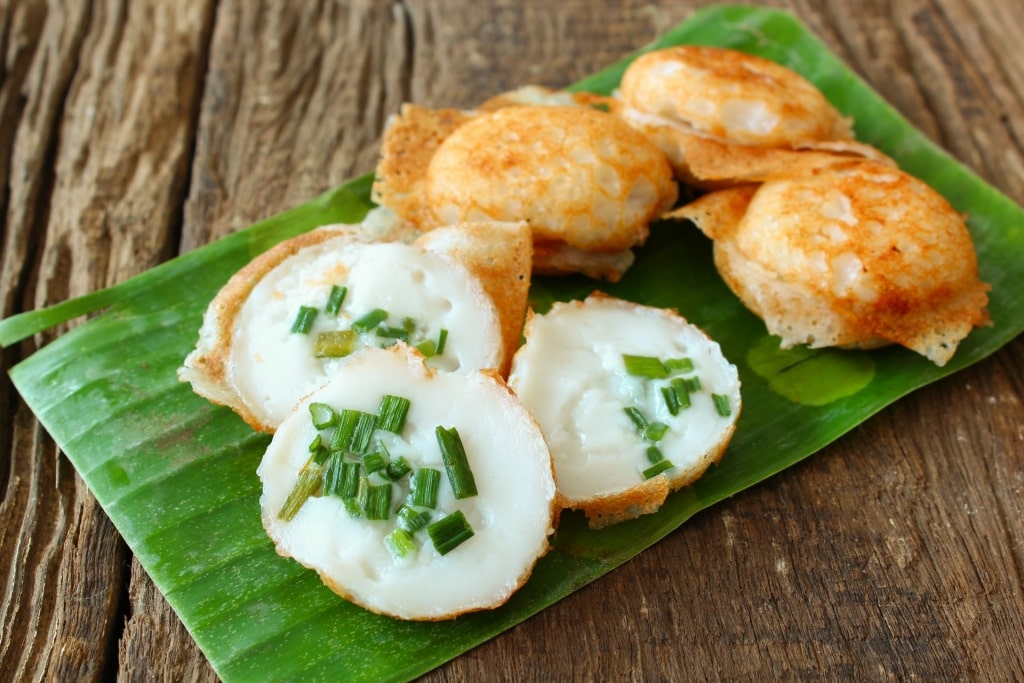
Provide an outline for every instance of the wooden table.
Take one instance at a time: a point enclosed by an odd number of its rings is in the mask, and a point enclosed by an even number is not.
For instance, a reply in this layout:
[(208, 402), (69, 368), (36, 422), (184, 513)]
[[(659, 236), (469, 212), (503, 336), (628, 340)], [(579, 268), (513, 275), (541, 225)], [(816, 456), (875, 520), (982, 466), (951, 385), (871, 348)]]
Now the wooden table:
[[(461, 106), (523, 83), (564, 86), (640, 46), (706, 2), (636, 0), (325, 2), (167, 0), (0, 0), (0, 164), (3, 253), (0, 286), (3, 316), (93, 291), (294, 205), (373, 167), (383, 122), (404, 101)], [(426, 680), (1021, 680), (1024, 668), (1024, 342), (1020, 337), (989, 359), (903, 399), (821, 452), (769, 481), (706, 511), (631, 562), (524, 623), (426, 676)], [(0, 680), (215, 680), (214, 672), (61, 453), (5, 380), (0, 385), (0, 510)], [(1015, 201), (1024, 202), (1024, 27), (1019, 0), (906, 0), (898, 3), (788, 0), (766, 4), (790, 8), (914, 124)], [(35, 348), (29, 343), (2, 350), (4, 372)]]

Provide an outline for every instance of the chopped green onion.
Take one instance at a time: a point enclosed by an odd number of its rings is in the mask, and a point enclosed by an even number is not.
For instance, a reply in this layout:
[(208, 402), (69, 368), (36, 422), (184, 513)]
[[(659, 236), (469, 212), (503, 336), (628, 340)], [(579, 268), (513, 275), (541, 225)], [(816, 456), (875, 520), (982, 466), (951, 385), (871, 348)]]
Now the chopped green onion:
[(343, 409), (340, 414), (337, 423), (332, 430), (329, 436), (329, 448), (332, 450), (349, 450), (355, 428), (361, 414), (360, 411), (349, 409)]
[(356, 497), (343, 498), (343, 506), (351, 518), (360, 518), (362, 515), (361, 507)]
[(646, 453), (649, 463), (654, 464), (662, 461), (665, 459), (663, 453), (657, 446), (653, 446), (653, 445), (647, 448)]
[(443, 460), (455, 498), (460, 499), (471, 497), (477, 495), (475, 479), (471, 470), (462, 440), (455, 427), (447, 428), (438, 426), (435, 431), (436, 436)]
[(401, 528), (394, 528), (384, 539), (384, 544), (395, 558), (402, 558), (415, 551), (416, 547), (415, 541), (407, 531)]
[(298, 311), (291, 327), (291, 332), (296, 333), (307, 334), (311, 328), (318, 312), (315, 307), (307, 306), (304, 305), (299, 307)]
[(413, 332), (415, 332), (417, 327), (417, 323), (415, 319), (411, 317), (407, 316), (402, 319), (402, 328), (411, 336)]
[(341, 472), (341, 480), (336, 495), (345, 498), (354, 498), (358, 496), (360, 483), (362, 479), (361, 475), (362, 465), (358, 462), (349, 462), (347, 461), (342, 463)]
[(649, 467), (642, 472), (644, 479), (649, 479), (674, 467), (674, 464), (668, 460), (662, 459)]
[[(682, 409), (691, 407), (690, 392), (696, 389), (692, 389), (692, 383), (688, 381), (688, 378), (675, 378), (670, 383), (670, 387), (675, 393)], [(699, 380), (696, 388), (699, 389)]]
[(282, 520), (290, 522), (309, 498), (317, 493), (321, 485), (322, 477), (321, 468), (309, 461), (300, 471), (295, 485), (284, 502), (277, 516)]
[(378, 308), (372, 310), (353, 322), (351, 326), (353, 330), (363, 333), (371, 331), (387, 319), (388, 315), (387, 311)]
[(339, 417), (336, 411), (330, 406), (326, 404), (318, 402), (313, 402), (309, 404), (309, 410), (313, 424), (316, 429), (324, 429), (337, 423)]
[(687, 357), (677, 358), (667, 359), (662, 362), (664, 369), (669, 373), (691, 372), (694, 368), (693, 361)]
[(700, 391), (702, 385), (699, 377), (695, 376), (694, 377), (680, 378), (682, 384), (688, 393), (692, 393)]
[(661, 388), (661, 392), (668, 410), (670, 414), (674, 416), (677, 415), (682, 407), (682, 401), (678, 392), (673, 386), (669, 385)]
[(662, 363), (661, 360), (655, 357), (624, 354), (622, 356), (627, 374), (635, 376), (653, 379), (661, 379), (668, 376), (668, 372)]
[(443, 556), (473, 536), (474, 532), (461, 510), (456, 511), (429, 525), (427, 531), (436, 550)]
[(424, 527), (429, 523), (431, 516), (429, 512), (417, 510), (407, 505), (402, 505), (396, 513), (398, 526), (411, 533), (413, 533)]
[(386, 469), (388, 462), (385, 456), (380, 453), (371, 453), (363, 456), (362, 462), (364, 467), (368, 473), (378, 472)]
[(405, 457), (401, 456), (400, 457), (388, 463), (385, 470), (385, 476), (392, 481), (398, 481), (411, 472), (411, 466)]
[(660, 441), (668, 430), (669, 426), (659, 421), (655, 421), (648, 424), (644, 431), (644, 438), (651, 442), (656, 442)]
[(381, 325), (376, 328), (376, 336), (384, 338), (396, 339), (407, 342), (409, 341), (409, 333), (404, 328), (391, 326)]
[(340, 496), (339, 492), (342, 484), (343, 474), (343, 452), (337, 451), (330, 454), (323, 467), (322, 478), (322, 492), (324, 496)]
[(643, 432), (647, 428), (648, 422), (639, 409), (631, 406), (624, 408), (624, 411), (639, 432)]
[(448, 335), (448, 330), (445, 328), (441, 328), (439, 332), (438, 339), (436, 347), (435, 355), (443, 355), (445, 348)]
[(731, 415), (731, 407), (729, 399), (727, 396), (720, 394), (713, 393), (712, 397), (717, 411), (720, 416), (727, 417)]
[(343, 286), (333, 285), (331, 289), (326, 303), (324, 309), (325, 313), (333, 316), (337, 315), (344, 300), (347, 294), (347, 288)]
[(410, 489), (408, 497), (409, 504), (421, 507), (436, 508), (441, 474), (439, 470), (431, 468), (423, 468), (415, 471), (410, 482)]
[(350, 448), (354, 453), (365, 453), (369, 447), (372, 436), (376, 428), (377, 416), (371, 413), (360, 412), (353, 431)]
[(367, 519), (374, 520), (385, 520), (389, 518), (392, 487), (390, 483), (376, 485), (369, 485), (367, 489), (365, 502), (363, 508)]
[(320, 358), (338, 358), (348, 356), (354, 351), (357, 338), (356, 333), (351, 330), (339, 330), (318, 333), (314, 346), (314, 356)]
[(429, 339), (416, 344), (415, 347), (425, 358), (430, 358), (437, 355), (437, 346), (435, 340)]
[(320, 465), (326, 458), (329, 453), (328, 449), (324, 445), (322, 435), (318, 432), (308, 446), (308, 450), (313, 456), (313, 461)]
[(403, 397), (387, 394), (382, 397), (378, 412), (379, 417), (377, 427), (379, 429), (397, 434), (400, 434), (403, 428), (407, 414), (411, 404), (410, 400)]

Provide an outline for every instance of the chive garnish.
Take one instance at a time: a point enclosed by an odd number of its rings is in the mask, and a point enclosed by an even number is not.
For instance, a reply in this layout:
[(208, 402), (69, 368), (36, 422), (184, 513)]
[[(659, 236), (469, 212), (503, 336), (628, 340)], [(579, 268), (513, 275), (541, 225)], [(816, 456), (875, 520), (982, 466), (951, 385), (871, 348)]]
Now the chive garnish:
[(699, 391), (701, 388), (701, 381), (699, 377), (695, 376), (694, 377), (680, 378), (681, 383), (685, 388), (688, 393), (693, 393)]
[(339, 492), (341, 487), (343, 476), (343, 452), (337, 451), (329, 455), (324, 464), (322, 474), (322, 492), (324, 496), (340, 496)]
[(363, 456), (362, 463), (368, 474), (385, 470), (388, 464), (386, 457), (380, 453), (371, 453)]
[(642, 474), (645, 479), (649, 479), (674, 467), (673, 463), (666, 459), (662, 459), (644, 470)]
[(278, 514), (279, 519), (290, 522), (309, 498), (317, 493), (320, 488), (322, 480), (321, 467), (313, 464), (311, 459), (300, 471), (296, 484), (285, 500)]
[(387, 311), (378, 308), (372, 310), (353, 322), (351, 326), (354, 331), (366, 333), (371, 331), (387, 319), (388, 315)]
[(408, 461), (404, 456), (403, 456), (389, 462), (386, 467), (384, 473), (386, 477), (392, 481), (398, 481), (411, 472), (412, 468)]
[(443, 460), (455, 498), (461, 499), (478, 495), (474, 477), (472, 473), (462, 440), (455, 427), (447, 428), (438, 426), (435, 431), (436, 436)]
[(384, 544), (395, 558), (402, 558), (415, 551), (416, 547), (415, 541), (407, 531), (401, 528), (394, 528), (384, 539)]
[(415, 319), (411, 317), (407, 316), (402, 319), (402, 328), (411, 336), (415, 332), (417, 327), (417, 323)]
[(318, 311), (315, 307), (307, 306), (304, 305), (299, 307), (298, 311), (291, 327), (291, 332), (296, 333), (307, 334), (311, 329)]
[(713, 393), (712, 397), (717, 411), (720, 416), (727, 417), (731, 414), (731, 407), (729, 399), (727, 396), (720, 394)]
[(343, 286), (333, 285), (331, 289), (326, 303), (323, 310), (329, 315), (336, 316), (338, 313), (347, 293), (347, 288)]
[(406, 398), (389, 394), (382, 397), (378, 411), (379, 416), (378, 421), (377, 428), (382, 430), (391, 432), (396, 434), (400, 434), (404, 426), (407, 414), (411, 404), (410, 400)]
[(339, 417), (336, 411), (330, 406), (326, 404), (318, 402), (313, 402), (309, 404), (309, 410), (313, 424), (316, 429), (324, 429), (337, 423)]
[(367, 488), (365, 501), (363, 507), (367, 519), (374, 520), (385, 520), (389, 518), (392, 487), (390, 483), (376, 485), (369, 485)]
[(678, 358), (673, 358), (662, 361), (662, 365), (669, 374), (685, 372), (689, 372), (694, 370), (694, 365), (692, 359), (685, 357)]
[(661, 379), (668, 376), (668, 372), (660, 359), (655, 357), (624, 354), (622, 356), (626, 371), (630, 375), (653, 379)]
[(429, 339), (416, 344), (415, 347), (425, 358), (430, 358), (437, 355), (436, 347), (437, 348), (435, 340)]
[(409, 341), (409, 334), (407, 330), (401, 327), (388, 326), (384, 325), (381, 325), (376, 328), (376, 336), (384, 338), (395, 339), (407, 342)]
[(639, 409), (635, 407), (632, 406), (624, 408), (624, 411), (639, 432), (643, 432), (647, 428), (648, 422)]
[(647, 448), (646, 453), (649, 463), (654, 464), (662, 461), (665, 459), (663, 453), (657, 446), (653, 446), (653, 445)]
[[(692, 391), (691, 384), (686, 378), (675, 378), (670, 382), (670, 386), (679, 402), (680, 408), (688, 408), (691, 406), (690, 393)], [(699, 390), (699, 383), (697, 387)]]
[(417, 510), (407, 505), (402, 505), (396, 513), (398, 526), (411, 533), (413, 533), (424, 527), (429, 523), (431, 516), (429, 512)]
[(350, 447), (351, 450), (356, 453), (365, 453), (369, 447), (372, 436), (376, 428), (377, 416), (371, 413), (360, 412), (353, 430)]
[(661, 393), (669, 413), (674, 416), (678, 414), (682, 406), (682, 403), (679, 394), (673, 386), (669, 385), (661, 388)]
[(356, 333), (351, 330), (338, 330), (318, 333), (314, 346), (314, 356), (320, 358), (336, 358), (348, 356), (354, 351), (357, 337)]
[(332, 450), (349, 450), (353, 434), (360, 415), (360, 411), (349, 409), (343, 409), (339, 415), (338, 421), (332, 430), (329, 437), (329, 448)]
[(436, 508), (440, 479), (441, 474), (439, 470), (431, 468), (423, 468), (415, 471), (410, 482), (410, 489), (408, 497), (408, 504), (421, 507)]
[(427, 526), (427, 531), (436, 550), (443, 556), (473, 536), (474, 532), (461, 510), (456, 511)]
[(357, 462), (344, 461), (341, 466), (341, 482), (335, 494), (343, 498), (354, 498), (358, 495), (361, 478), (361, 464)]
[(662, 439), (669, 428), (669, 426), (659, 421), (655, 421), (649, 423), (644, 430), (644, 438), (648, 441), (656, 443)]
[(448, 335), (448, 330), (445, 328), (441, 328), (439, 332), (438, 340), (436, 346), (435, 355), (443, 355)]

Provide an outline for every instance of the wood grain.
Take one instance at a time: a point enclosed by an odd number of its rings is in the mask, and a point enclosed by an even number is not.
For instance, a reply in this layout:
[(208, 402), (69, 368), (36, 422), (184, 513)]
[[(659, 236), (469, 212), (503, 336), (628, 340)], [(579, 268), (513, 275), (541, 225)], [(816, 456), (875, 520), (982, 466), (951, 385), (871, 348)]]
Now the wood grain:
[[(339, 182), (372, 169), (384, 120), (404, 101), (461, 107), (525, 82), (561, 86), (600, 68), (686, 17), (704, 2), (455, 0), (312, 2), (210, 0), (170, 3), (157, 0), (0, 0), (0, 211), (2, 316), (57, 302), (110, 284), (314, 196)], [(1024, 341), (1017, 339), (993, 357), (905, 398), (807, 461), (703, 513), (626, 565), (520, 625), (427, 675), (425, 680), (1010, 680), (1024, 678), (1024, 545)], [(4, 378), (0, 386), (0, 525), (0, 680), (216, 680), (216, 675), (72, 469)], [(1012, 199), (1024, 203), (1024, 29), (1012, 4), (997, 0), (793, 1), (756, 3), (789, 8), (916, 126)], [(4, 372), (53, 336), (49, 333), (1, 352)]]

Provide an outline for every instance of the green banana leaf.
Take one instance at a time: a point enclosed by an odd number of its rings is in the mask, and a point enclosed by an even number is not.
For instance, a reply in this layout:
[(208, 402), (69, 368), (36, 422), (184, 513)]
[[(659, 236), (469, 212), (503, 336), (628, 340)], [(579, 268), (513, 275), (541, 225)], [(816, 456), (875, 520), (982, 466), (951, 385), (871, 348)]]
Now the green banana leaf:
[[(1024, 211), (936, 148), (906, 122), (791, 15), (771, 10), (722, 5), (701, 11), (645, 49), (685, 43), (714, 44), (759, 54), (794, 68), (816, 83), (841, 111), (856, 118), (858, 137), (890, 153), (904, 168), (929, 182), (969, 217), (983, 279), (992, 285), (990, 310), (995, 325), (974, 331), (944, 369), (896, 347), (875, 352), (779, 351), (763, 327), (724, 286), (712, 267), (709, 242), (687, 224), (658, 224), (627, 277), (606, 292), (642, 303), (674, 308), (712, 335), (740, 370), (745, 408), (726, 458), (695, 485), (672, 495), (659, 513), (600, 531), (589, 530), (580, 515), (564, 514), (551, 553), (541, 560), (527, 584), (502, 608), (441, 623), (406, 623), (374, 615), (335, 597), (311, 571), (277, 555), (260, 524), (256, 468), (267, 442), (228, 410), (212, 406), (176, 380), (175, 371), (193, 345), (206, 304), (233, 272), (274, 243), (325, 223), (358, 221), (370, 207), (370, 177), (358, 178), (309, 202), (106, 290), (0, 322), (0, 344), (7, 345), (78, 316), (103, 309), (102, 314), (71, 330), (11, 369), (12, 382), (75, 467), (223, 679), (231, 681), (283, 679), (373, 681), (412, 679), (520, 622), (633, 557), (704, 508), (757, 483), (807, 457), (907, 393), (983, 358), (1024, 331), (1024, 308), (1013, 300), (1024, 251)], [(531, 293), (535, 306), (588, 294), (598, 283), (579, 278), (537, 280)], [(628, 58), (573, 87), (607, 93), (616, 86)]]

